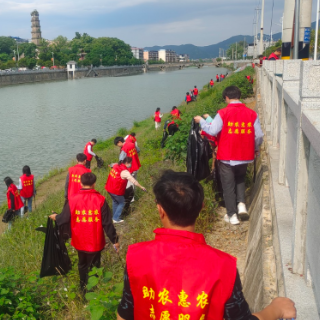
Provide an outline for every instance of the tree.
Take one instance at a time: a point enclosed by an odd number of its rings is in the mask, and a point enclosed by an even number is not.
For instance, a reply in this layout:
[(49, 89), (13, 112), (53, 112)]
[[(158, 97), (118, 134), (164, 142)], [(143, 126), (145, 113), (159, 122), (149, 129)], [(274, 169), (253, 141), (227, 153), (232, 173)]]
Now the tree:
[(37, 54), (37, 46), (33, 43), (23, 43), (19, 45), (19, 53), (21, 56), (23, 52), (26, 58), (36, 58)]
[[(315, 39), (315, 30), (312, 30), (311, 32), (310, 49), (310, 55), (312, 55), (312, 57), (314, 53)], [(320, 51), (319, 53), (320, 48), (320, 37), (318, 37), (318, 42), (317, 49), (318, 47), (317, 51), (319, 55)], [(319, 35), (320, 33), (320, 28), (319, 30)]]
[(227, 50), (226, 53), (227, 58), (232, 59), (230, 60), (237, 59), (241, 59), (243, 56), (245, 52), (245, 42), (243, 41), (239, 41), (239, 42), (231, 44)]
[(11, 54), (16, 45), (16, 44), (15, 40), (9, 37), (0, 36), (0, 53), (4, 53)]

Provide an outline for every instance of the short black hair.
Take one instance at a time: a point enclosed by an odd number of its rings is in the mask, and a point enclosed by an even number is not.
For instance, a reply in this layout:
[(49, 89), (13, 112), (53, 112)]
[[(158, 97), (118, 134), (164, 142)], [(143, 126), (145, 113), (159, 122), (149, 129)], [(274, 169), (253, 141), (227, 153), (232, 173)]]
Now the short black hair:
[(194, 86), (194, 88), (197, 88), (197, 86)]
[(259, 55), (258, 58), (263, 58), (264, 56), (263, 55)]
[(241, 97), (241, 92), (239, 88), (235, 86), (230, 86), (226, 88), (225, 88), (223, 92), (223, 99), (226, 99), (227, 96), (230, 99), (240, 99)]
[(204, 192), (202, 187), (200, 184), (191, 174), (183, 172), (175, 172), (171, 170), (166, 170), (155, 184), (153, 188), (157, 203), (160, 204), (168, 216), (169, 220), (175, 225), (183, 227), (194, 225), (196, 220), (198, 217), (203, 205), (204, 197)]
[(29, 166), (27, 165), (25, 165), (22, 170), (22, 173), (27, 175), (28, 176), (32, 175), (31, 174), (31, 170)]
[(96, 145), (97, 141), (96, 139), (92, 139), (91, 142), (94, 142)]
[(83, 153), (78, 153), (76, 156), (77, 161), (80, 162), (85, 162), (83, 161), (87, 160), (87, 156)]
[(274, 51), (282, 52), (282, 48), (280, 47), (279, 47)]
[(133, 132), (129, 134), (133, 137), (137, 136), (136, 135), (136, 134), (137, 133)]
[(115, 138), (114, 141), (114, 145), (116, 145), (117, 147), (118, 143), (119, 142), (125, 143), (124, 142), (124, 138), (123, 137), (119, 137), (119, 136)]
[(160, 108), (156, 108), (156, 111), (154, 112), (159, 112), (160, 110)]
[(118, 164), (120, 165), (121, 164), (125, 164), (125, 163), (129, 164), (132, 163), (132, 157), (125, 157), (124, 159), (119, 161)]
[(5, 177), (4, 180), (5, 183), (8, 188), (12, 183), (13, 185), (13, 180), (9, 177)]
[(186, 95), (189, 95), (189, 92), (187, 92)]
[(172, 109), (172, 111), (178, 108), (175, 106), (173, 106)]
[(96, 175), (91, 172), (87, 172), (87, 173), (82, 174), (81, 178), (81, 182), (83, 186), (92, 186), (96, 181)]

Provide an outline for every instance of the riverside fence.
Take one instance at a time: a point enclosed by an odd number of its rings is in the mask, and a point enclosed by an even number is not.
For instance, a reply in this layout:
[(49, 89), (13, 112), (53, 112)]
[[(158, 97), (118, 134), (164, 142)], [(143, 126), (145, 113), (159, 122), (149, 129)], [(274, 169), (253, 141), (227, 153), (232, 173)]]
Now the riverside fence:
[(320, 61), (280, 60), (278, 61), (264, 61), (263, 67), (258, 69), (257, 74), (258, 86), (258, 105), (262, 109), (263, 119), (268, 141), (268, 150), (272, 171), (272, 186), (274, 201), (274, 230), (279, 240), (279, 245), (284, 289), (286, 295), (297, 303), (298, 315), (304, 315), (299, 319), (318, 319), (320, 311), (320, 170)]

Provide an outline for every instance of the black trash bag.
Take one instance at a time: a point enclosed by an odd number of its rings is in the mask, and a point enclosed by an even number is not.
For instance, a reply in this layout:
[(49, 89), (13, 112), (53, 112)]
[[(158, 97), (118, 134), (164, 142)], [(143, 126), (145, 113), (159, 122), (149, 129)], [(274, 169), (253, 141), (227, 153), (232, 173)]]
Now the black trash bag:
[(187, 168), (187, 172), (191, 174), (199, 181), (203, 180), (210, 175), (209, 161), (212, 156), (212, 152), (210, 144), (206, 137), (202, 138), (200, 134), (200, 128), (199, 124), (195, 123), (193, 118), (191, 125), (187, 146), (187, 157), (186, 162)]
[(104, 164), (104, 163), (103, 159), (97, 156), (96, 155), (97, 166), (98, 168), (102, 168)]
[(3, 216), (2, 221), (4, 223), (9, 223), (9, 222), (14, 220), (15, 216), (15, 211), (11, 209), (8, 209)]
[(163, 137), (161, 143), (161, 148), (164, 148), (165, 146), (165, 142), (168, 136), (168, 134), (166, 130), (164, 130), (163, 133)]
[(72, 266), (71, 261), (68, 255), (67, 249), (63, 240), (60, 239), (59, 234), (58, 228), (56, 224), (54, 225), (53, 221), (48, 217), (45, 242), (43, 255), (40, 274), (40, 278), (48, 276), (61, 275), (65, 275), (70, 271)]

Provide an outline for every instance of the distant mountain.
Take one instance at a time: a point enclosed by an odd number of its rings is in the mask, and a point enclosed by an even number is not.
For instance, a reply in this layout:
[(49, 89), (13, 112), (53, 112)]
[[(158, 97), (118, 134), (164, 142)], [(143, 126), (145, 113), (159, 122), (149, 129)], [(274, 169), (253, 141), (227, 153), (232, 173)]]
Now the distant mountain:
[[(180, 54), (188, 54), (191, 59), (199, 59), (214, 58), (219, 57), (219, 48), (226, 50), (228, 49), (230, 45), (236, 42), (243, 41), (245, 40), (248, 43), (253, 43), (255, 37), (247, 35), (237, 35), (216, 44), (211, 45), (207, 46), (196, 46), (191, 44), (179, 45), (169, 45), (161, 46), (145, 47), (144, 49), (148, 51), (157, 51), (161, 49), (172, 50)], [(273, 35), (273, 40), (281, 39), (281, 33), (276, 33), (278, 34)], [(265, 34), (264, 39), (269, 41), (270, 36)]]

